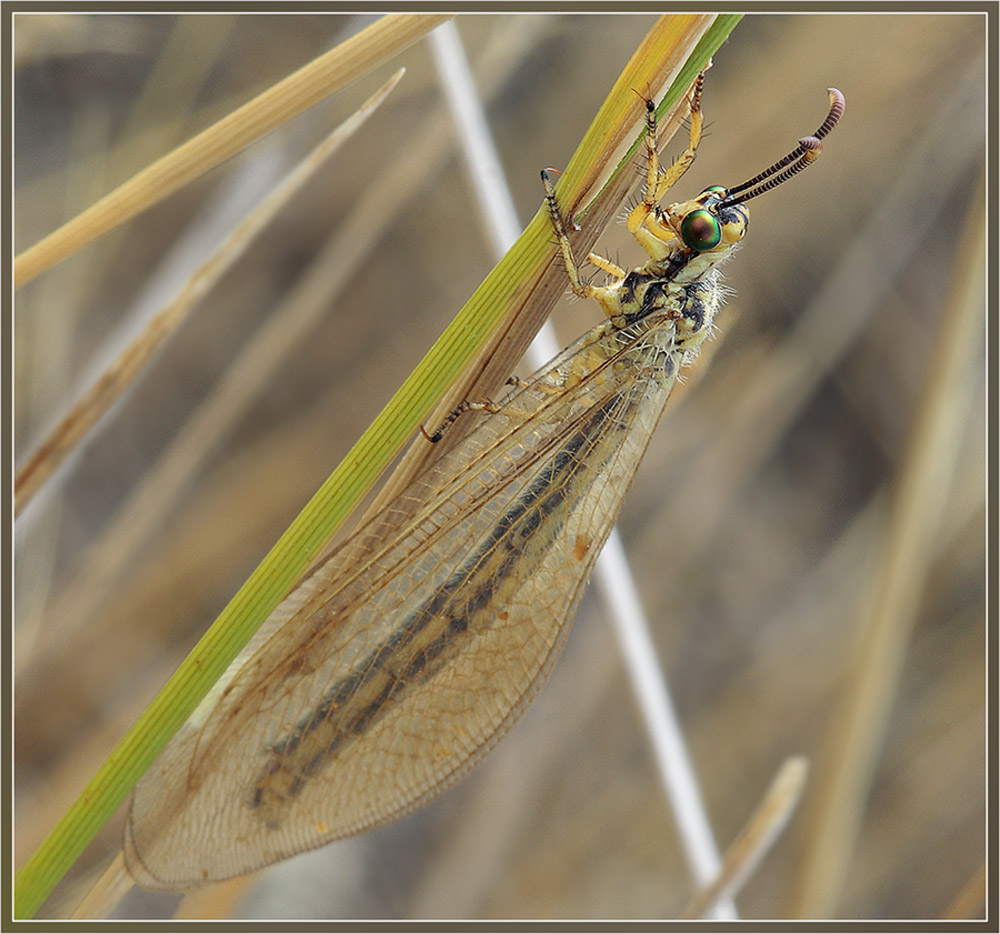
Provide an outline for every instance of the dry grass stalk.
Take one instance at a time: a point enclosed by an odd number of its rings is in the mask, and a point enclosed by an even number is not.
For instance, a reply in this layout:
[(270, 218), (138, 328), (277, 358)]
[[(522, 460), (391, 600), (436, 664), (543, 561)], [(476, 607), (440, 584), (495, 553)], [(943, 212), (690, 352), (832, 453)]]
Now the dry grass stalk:
[(725, 853), (721, 870), (716, 880), (697, 894), (680, 916), (684, 919), (702, 918), (722, 899), (735, 897), (753, 873), (787, 824), (802, 795), (808, 772), (808, 761), (800, 756), (785, 761), (761, 802)]
[(56, 426), (39, 444), (15, 475), (15, 516), (19, 515), (35, 494), (95, 424), (141, 373), (158, 351), (206, 295), (242, 255), (253, 240), (328, 158), (357, 131), (385, 99), (402, 76), (400, 70), (347, 121), (337, 128), (298, 165), (232, 232), (213, 254), (192, 275), (175, 298), (152, 317), (142, 331), (80, 397)]
[(14, 285), (18, 288), (106, 232), (128, 220), (200, 176), (308, 108), (388, 60), (427, 33), (448, 16), (434, 15), (388, 15), (302, 68), (146, 168), (14, 259)]
[(810, 838), (799, 878), (795, 914), (800, 917), (830, 917), (834, 911), (857, 840), (891, 705), (896, 701), (905, 656), (944, 515), (945, 496), (958, 460), (965, 413), (969, 406), (969, 377), (981, 345), (985, 279), (985, 254), (981, 237), (985, 222), (982, 197), (975, 197), (965, 225), (950, 304), (941, 322), (935, 354), (908, 442), (908, 449), (889, 509), (881, 558), (874, 568), (872, 593), (864, 613), (853, 679), (826, 748), (827, 767), (810, 810)]

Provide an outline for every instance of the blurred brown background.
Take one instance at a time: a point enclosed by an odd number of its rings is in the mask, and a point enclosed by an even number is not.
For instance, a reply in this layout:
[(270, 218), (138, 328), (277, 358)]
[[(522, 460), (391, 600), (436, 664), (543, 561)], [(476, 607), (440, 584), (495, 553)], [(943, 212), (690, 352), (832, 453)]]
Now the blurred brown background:
[[(626, 502), (620, 522), (721, 846), (732, 841), (787, 755), (809, 756), (811, 793), (843, 751), (834, 739), (865, 652), (865, 600), (885, 574), (887, 525), (951, 296), (969, 281), (962, 257), (984, 248), (981, 235), (959, 246), (983, 190), (986, 17), (974, 15), (792, 15), (746, 17), (716, 56), (704, 90), (708, 136), (677, 198), (756, 175), (821, 123), (829, 84), (845, 92), (848, 110), (816, 167), (753, 204), (751, 236), (726, 273), (732, 294), (716, 340), (675, 396)], [(168, 675), (493, 265), (425, 42), (22, 290), (16, 311), (16, 451), (18, 463), (143, 314), (173, 294), (183, 264), (196, 262), (278, 177), (402, 63), (410, 70), (394, 95), (230, 273), (16, 528), (16, 860), (21, 865)], [(533, 708), (468, 780), (405, 821), (283, 864), (190, 910), (254, 917), (676, 918), (693, 890), (611, 630), (596, 599), (586, 598), (561, 664)], [(980, 326), (967, 371), (949, 405), (958, 443), (933, 500), (905, 508), (940, 513), (927, 562), (907, 584), (915, 613), (897, 673), (886, 669), (887, 723), (874, 748), (872, 787), (851, 814), (860, 831), (831, 915), (847, 918), (940, 918), (983, 865), (985, 850), (984, 350)], [(20, 251), (140, 167), (369, 22), (344, 16), (19, 16), (15, 17), (16, 245)], [(462, 17), (458, 20), (523, 222), (540, 204), (539, 167), (563, 165), (652, 19), (639, 15)], [(317, 324), (262, 383), (238, 376), (247, 402), (212, 425), (210, 446), (184, 443), (185, 428), (239, 370), (240, 354), (293, 299), (317, 307)], [(737, 902), (744, 918), (796, 914), (804, 855), (818, 847), (809, 797)], [(76, 886), (86, 885), (119, 845), (116, 820), (77, 864)], [(131, 916), (169, 917), (178, 899), (133, 892), (121, 910)], [(598, 316), (579, 302), (553, 316), (565, 344)], [(597, 248), (629, 267), (642, 256), (619, 227), (606, 232)], [(163, 474), (165, 458), (183, 479), (171, 495), (137, 493)], [(355, 214), (379, 191), (394, 213)], [(47, 910), (63, 912), (79, 892), (67, 883)], [(373, 236), (356, 265), (340, 267), (360, 240), (359, 229)]]

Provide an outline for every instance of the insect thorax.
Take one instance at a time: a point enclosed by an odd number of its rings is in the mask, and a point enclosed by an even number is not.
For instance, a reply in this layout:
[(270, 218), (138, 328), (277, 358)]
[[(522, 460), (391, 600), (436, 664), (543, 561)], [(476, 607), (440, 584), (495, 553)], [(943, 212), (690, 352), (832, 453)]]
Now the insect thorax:
[(673, 343), (677, 350), (695, 352), (705, 338), (711, 333), (715, 316), (722, 303), (724, 292), (716, 265), (730, 254), (735, 247), (709, 254), (692, 254), (680, 251), (665, 260), (653, 260), (627, 274), (618, 288), (621, 307), (626, 324), (639, 321), (654, 313), (666, 313), (674, 323)]

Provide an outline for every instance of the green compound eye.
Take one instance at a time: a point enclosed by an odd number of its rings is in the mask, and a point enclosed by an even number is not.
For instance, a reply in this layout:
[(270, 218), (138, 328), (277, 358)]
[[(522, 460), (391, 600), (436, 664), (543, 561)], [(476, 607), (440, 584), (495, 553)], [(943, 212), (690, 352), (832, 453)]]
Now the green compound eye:
[(688, 213), (681, 222), (680, 231), (682, 240), (686, 246), (696, 251), (704, 251), (712, 249), (720, 243), (722, 236), (721, 226), (717, 218), (707, 210), (697, 209)]
[(717, 194), (722, 197), (726, 195), (728, 190), (723, 186), (715, 185), (717, 186), (711, 186), (702, 193), (705, 194), (712, 192)]

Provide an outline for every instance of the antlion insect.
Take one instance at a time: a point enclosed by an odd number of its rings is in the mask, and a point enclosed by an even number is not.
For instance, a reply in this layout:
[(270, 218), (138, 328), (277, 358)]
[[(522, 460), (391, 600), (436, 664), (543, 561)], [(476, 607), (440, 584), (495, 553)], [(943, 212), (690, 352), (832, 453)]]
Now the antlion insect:
[(594, 254), (588, 259), (617, 280), (600, 288), (582, 282), (548, 173), (542, 172), (549, 212), (574, 293), (598, 301), (609, 319), (583, 336), (491, 412), (470, 435), (411, 485), (377, 520), (396, 533), (375, 542), (365, 526), (289, 593), (135, 788), (126, 824), (124, 849), (129, 871), (137, 883), (153, 889), (181, 889), (243, 873), (404, 815), (448, 787), (469, 770), (517, 720), (548, 674), (567, 635), (570, 620), (682, 365), (689, 363), (712, 328), (720, 299), (717, 266), (731, 254), (748, 229), (747, 201), (784, 182), (814, 162), (845, 107), (842, 93), (830, 88), (830, 111), (817, 132), (760, 175), (735, 188), (710, 187), (695, 198), (660, 209), (659, 203), (694, 160), (702, 129), (700, 77), (692, 94), (690, 146), (668, 171), (661, 170), (655, 147), (655, 105), (647, 100), (646, 192), (626, 224), (651, 259), (630, 273)]

